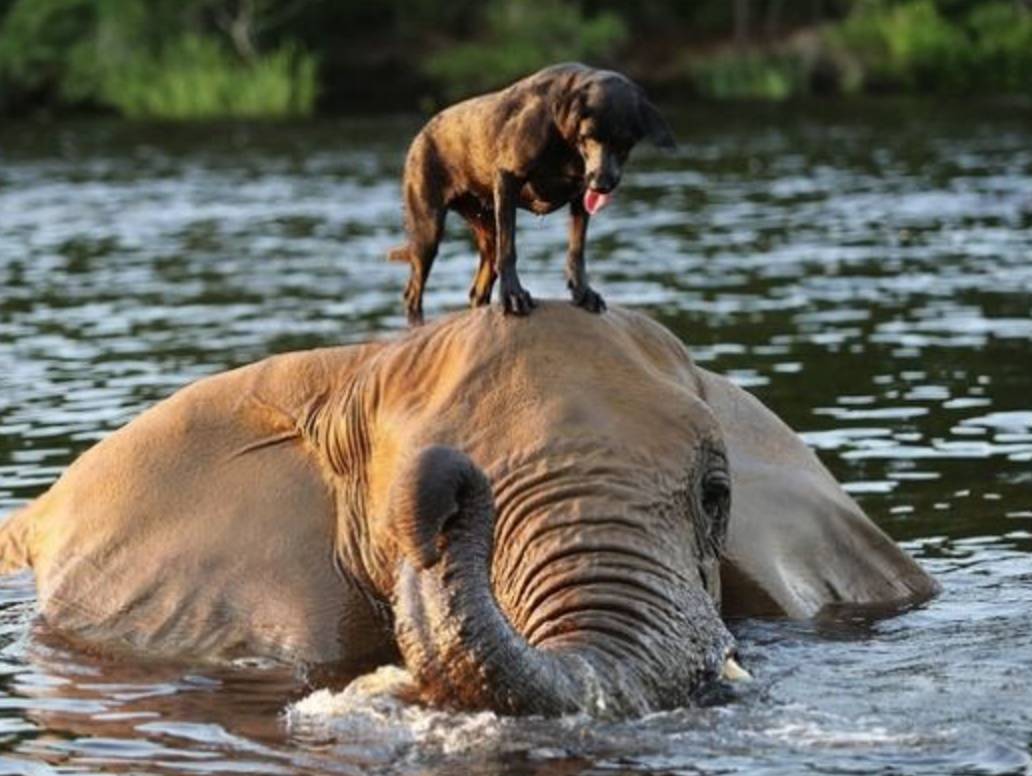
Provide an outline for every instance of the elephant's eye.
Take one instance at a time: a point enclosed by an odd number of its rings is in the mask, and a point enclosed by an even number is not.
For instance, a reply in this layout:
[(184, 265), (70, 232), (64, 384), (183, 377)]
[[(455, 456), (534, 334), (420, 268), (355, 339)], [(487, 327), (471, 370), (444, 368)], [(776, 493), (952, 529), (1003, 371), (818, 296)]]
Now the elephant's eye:
[(730, 507), (731, 486), (729, 474), (724, 469), (715, 469), (706, 474), (702, 487), (702, 506), (711, 523), (711, 535), (715, 544), (719, 545), (723, 540)]

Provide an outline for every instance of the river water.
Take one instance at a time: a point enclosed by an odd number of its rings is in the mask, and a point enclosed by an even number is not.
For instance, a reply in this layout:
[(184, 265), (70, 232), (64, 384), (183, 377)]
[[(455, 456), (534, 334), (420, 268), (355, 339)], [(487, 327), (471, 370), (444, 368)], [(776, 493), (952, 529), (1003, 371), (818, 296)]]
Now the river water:
[[(31, 578), (0, 579), (0, 773), (99, 772), (222, 773), (575, 774), (1032, 773), (1032, 235), (1032, 113), (1027, 106), (879, 102), (802, 108), (698, 106), (675, 118), (680, 144), (674, 156), (639, 148), (612, 205), (591, 223), (589, 270), (609, 302), (646, 309), (689, 342), (698, 361), (749, 388), (803, 434), (871, 516), (940, 579), (944, 593), (927, 605), (888, 620), (808, 623), (751, 620), (733, 624), (754, 681), (690, 709), (619, 723), (573, 718), (553, 721), (433, 712), (359, 692), (315, 693), (289, 670), (253, 662), (223, 666), (114, 661), (73, 650), (35, 621)], [(414, 119), (257, 126), (136, 126), (105, 122), (16, 124), (0, 127), (0, 515), (38, 494), (85, 448), (190, 380), (277, 352), (358, 340), (403, 326), (399, 296), (408, 269), (382, 260), (401, 230), (398, 173)], [(566, 219), (521, 214), (517, 237), (524, 282), (537, 296), (561, 296)], [(428, 287), (428, 316), (463, 306), (475, 260), (455, 217)]]

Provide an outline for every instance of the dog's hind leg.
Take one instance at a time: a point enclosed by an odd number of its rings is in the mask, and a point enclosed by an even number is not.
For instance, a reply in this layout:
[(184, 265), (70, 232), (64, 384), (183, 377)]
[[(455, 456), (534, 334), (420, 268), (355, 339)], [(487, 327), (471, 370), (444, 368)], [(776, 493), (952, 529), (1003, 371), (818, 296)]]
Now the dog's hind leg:
[(389, 252), (388, 258), (393, 261), (404, 261), (410, 263), (410, 276), (403, 295), (409, 325), (420, 325), (423, 321), (422, 299), (425, 287), (442, 237), (447, 207), (442, 189), (443, 173), (437, 161), (433, 144), (420, 134), (411, 146), (405, 165), (403, 191), (405, 224), (407, 243)]
[[(482, 255), (480, 259), (478, 269), (469, 293), (471, 307), (477, 307), (489, 305), (497, 275), (495, 271), (493, 259), (486, 258)], [(494, 235), (492, 231), (489, 241), (485, 241), (486, 247), (480, 251), (489, 250), (494, 251)]]
[(457, 206), (457, 209), (470, 227), (479, 255), (479, 265), (469, 292), (470, 303), (473, 308), (489, 304), (497, 275), (494, 265), (497, 247), (494, 217), (493, 213), (477, 204)]
[(422, 302), (425, 286), (438, 250), (438, 246), (443, 232), (446, 210), (443, 206), (437, 207), (424, 201), (419, 195), (406, 190), (406, 217), (408, 237), (408, 243), (391, 251), (388, 258), (395, 261), (407, 261), (410, 265), (410, 276), (403, 295), (409, 324), (413, 326), (422, 324), (423, 320)]
[(414, 326), (423, 324), (423, 297), (425, 288), (438, 248), (446, 211), (442, 209), (431, 216), (433, 228), (431, 234), (421, 239), (410, 240), (409, 250), (410, 276), (403, 295), (409, 324)]

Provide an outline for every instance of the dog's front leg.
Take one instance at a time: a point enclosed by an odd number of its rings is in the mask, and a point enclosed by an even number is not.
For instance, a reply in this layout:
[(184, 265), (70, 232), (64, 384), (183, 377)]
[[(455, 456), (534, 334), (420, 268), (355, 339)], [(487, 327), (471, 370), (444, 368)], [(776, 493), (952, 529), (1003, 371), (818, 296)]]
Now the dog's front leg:
[(516, 269), (515, 228), (517, 199), (522, 183), (516, 176), (509, 172), (501, 171), (495, 177), (493, 189), (494, 209), (497, 235), (495, 266), (496, 272), (499, 277), (503, 308), (505, 312), (517, 315), (527, 315), (535, 305), (530, 294), (521, 286)]
[(566, 268), (567, 284), (574, 304), (594, 313), (599, 313), (607, 309), (601, 296), (588, 285), (584, 256), (584, 249), (588, 224), (590, 216), (585, 209), (581, 197), (575, 197), (570, 204), (569, 244)]

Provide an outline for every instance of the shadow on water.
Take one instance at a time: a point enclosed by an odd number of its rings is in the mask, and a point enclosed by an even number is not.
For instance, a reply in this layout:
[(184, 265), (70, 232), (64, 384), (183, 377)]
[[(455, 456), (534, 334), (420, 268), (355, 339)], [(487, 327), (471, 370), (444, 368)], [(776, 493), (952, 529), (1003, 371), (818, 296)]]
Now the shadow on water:
[[(888, 620), (853, 613), (812, 623), (749, 620), (733, 624), (755, 681), (707, 705), (630, 722), (512, 720), (437, 712), (348, 692), (312, 694), (289, 669), (264, 665), (174, 665), (98, 658), (70, 648), (32, 622), (33, 588), (25, 576), (0, 580), (0, 773), (76, 772), (595, 773), (1028, 773), (1032, 718), (1026, 672), (1032, 658), (1032, 344), (1032, 115), (1022, 106), (878, 102), (808, 108), (700, 106), (678, 117), (679, 150), (671, 157), (641, 147), (613, 204), (591, 226), (588, 269), (610, 302), (644, 308), (680, 334), (700, 362), (751, 389), (799, 430), (871, 515), (939, 577), (945, 589), (936, 601)], [(383, 260), (400, 235), (398, 176), (406, 143), (419, 122), (400, 120), (282, 125), (143, 126), (112, 123), (12, 125), (0, 130), (0, 513), (39, 494), (77, 454), (154, 402), (200, 376), (283, 351), (365, 339), (399, 328), (404, 269)], [(561, 296), (565, 219), (523, 216), (518, 237), (524, 281), (538, 296)], [(459, 224), (452, 223), (429, 286), (428, 313), (463, 307), (475, 262)]]

